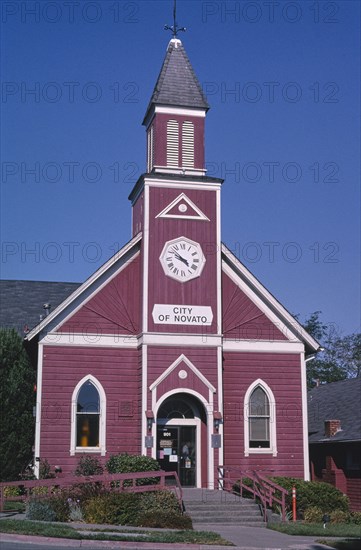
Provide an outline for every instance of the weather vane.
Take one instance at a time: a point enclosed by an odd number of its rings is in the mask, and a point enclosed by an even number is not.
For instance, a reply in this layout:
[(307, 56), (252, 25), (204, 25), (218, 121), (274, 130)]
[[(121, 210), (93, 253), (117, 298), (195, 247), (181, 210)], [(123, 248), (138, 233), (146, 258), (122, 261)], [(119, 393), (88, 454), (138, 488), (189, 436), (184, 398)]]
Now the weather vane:
[(173, 19), (173, 26), (166, 25), (164, 26), (164, 30), (169, 30), (172, 32), (173, 36), (173, 38), (176, 38), (178, 33), (182, 31), (183, 32), (187, 31), (186, 30), (186, 28), (184, 27), (179, 28), (176, 21), (176, 0), (174, 0)]

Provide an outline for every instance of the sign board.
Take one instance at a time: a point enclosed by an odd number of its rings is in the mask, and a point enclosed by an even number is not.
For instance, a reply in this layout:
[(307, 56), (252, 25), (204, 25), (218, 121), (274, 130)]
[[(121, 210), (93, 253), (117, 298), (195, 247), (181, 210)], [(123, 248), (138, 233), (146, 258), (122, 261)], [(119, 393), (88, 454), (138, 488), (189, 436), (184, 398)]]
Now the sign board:
[(210, 326), (213, 319), (213, 315), (212, 308), (209, 306), (179, 305), (155, 304), (152, 313), (154, 323), (159, 324), (179, 325)]
[(221, 446), (221, 435), (217, 434), (212, 434), (211, 438), (211, 444), (212, 448), (220, 448)]

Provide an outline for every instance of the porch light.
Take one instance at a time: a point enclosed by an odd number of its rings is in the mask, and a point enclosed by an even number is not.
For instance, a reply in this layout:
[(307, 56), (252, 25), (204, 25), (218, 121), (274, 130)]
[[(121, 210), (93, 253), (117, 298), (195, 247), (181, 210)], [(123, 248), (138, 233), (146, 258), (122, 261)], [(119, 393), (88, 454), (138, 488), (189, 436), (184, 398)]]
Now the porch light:
[(147, 410), (145, 414), (146, 414), (147, 422), (147, 427), (148, 431), (151, 431), (154, 418), (154, 414), (152, 410)]
[(214, 419), (214, 428), (217, 433), (219, 429), (219, 425), (221, 424), (222, 419), (222, 415), (221, 413), (216, 411), (213, 415)]

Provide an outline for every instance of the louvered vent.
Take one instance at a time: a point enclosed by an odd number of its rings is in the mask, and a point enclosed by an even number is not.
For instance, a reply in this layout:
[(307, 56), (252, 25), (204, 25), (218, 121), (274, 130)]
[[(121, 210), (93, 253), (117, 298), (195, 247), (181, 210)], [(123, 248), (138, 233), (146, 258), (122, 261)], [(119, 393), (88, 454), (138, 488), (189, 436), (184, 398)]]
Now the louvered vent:
[(150, 172), (152, 171), (154, 160), (154, 147), (153, 128), (153, 124), (148, 131), (148, 136), (147, 134), (148, 139), (147, 144), (147, 171)]
[(194, 168), (194, 124), (188, 121), (184, 121), (182, 127), (182, 167)]
[(167, 123), (167, 166), (178, 166), (179, 164), (178, 160), (179, 156), (179, 137), (178, 122), (174, 120), (169, 120)]

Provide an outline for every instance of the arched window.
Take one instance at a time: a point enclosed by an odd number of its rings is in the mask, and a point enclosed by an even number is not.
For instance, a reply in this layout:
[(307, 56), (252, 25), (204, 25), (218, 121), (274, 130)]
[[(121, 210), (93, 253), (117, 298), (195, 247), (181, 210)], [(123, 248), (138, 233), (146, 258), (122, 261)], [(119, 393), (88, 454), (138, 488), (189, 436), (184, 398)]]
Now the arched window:
[(244, 407), (245, 456), (247, 456), (252, 453), (271, 453), (275, 456), (277, 455), (276, 440), (276, 426), (275, 403), (272, 391), (263, 381), (259, 379), (252, 384), (248, 389), (246, 393)]
[(73, 392), (72, 405), (72, 415), (71, 446), (70, 453), (75, 455), (75, 452), (100, 452), (103, 456), (105, 453), (105, 414), (106, 400), (104, 391), (97, 379), (90, 375), (80, 381)]

